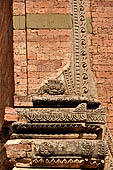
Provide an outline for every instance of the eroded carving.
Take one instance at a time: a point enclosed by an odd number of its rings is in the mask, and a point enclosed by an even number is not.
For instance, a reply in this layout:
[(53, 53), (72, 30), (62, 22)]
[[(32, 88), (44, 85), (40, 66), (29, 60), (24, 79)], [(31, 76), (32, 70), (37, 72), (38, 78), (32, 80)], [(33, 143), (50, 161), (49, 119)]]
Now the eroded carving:
[(91, 154), (92, 156), (94, 149), (95, 151), (95, 145), (94, 147), (93, 143), (89, 143), (86, 139), (86, 141), (83, 141), (81, 146), (82, 150), (82, 155), (89, 157), (91, 157)]
[(86, 43), (86, 26), (85, 9), (85, 1), (83, 0), (77, 0), (79, 1), (73, 0), (73, 6), (72, 4), (73, 10), (73, 50), (72, 67), (72, 73), (75, 87), (77, 96), (78, 95), (82, 95), (81, 94), (86, 96), (87, 95), (89, 91), (88, 86), (88, 76), (89, 78), (88, 71), (88, 59)]
[(98, 168), (103, 168), (104, 166), (104, 162), (103, 160), (95, 159), (85, 159), (81, 158), (69, 157), (63, 157), (65, 158), (59, 157), (54, 157), (50, 158), (41, 158), (33, 159), (31, 163), (32, 166), (39, 167), (50, 167), (65, 168), (65, 167), (68, 168), (92, 168), (90, 169), (95, 168), (95, 169)]
[(53, 145), (48, 142), (45, 142), (39, 145), (39, 152), (41, 156), (49, 156), (53, 154), (54, 150), (54, 149)]
[(37, 95), (42, 95), (46, 94), (53, 95), (61, 95), (65, 93), (65, 89), (63, 83), (59, 80), (55, 79), (57, 80), (48, 80), (48, 83), (44, 83), (46, 84), (44, 85), (38, 90)]
[(87, 111), (87, 122), (96, 122), (94, 123), (98, 122), (96, 123), (101, 123), (105, 124), (106, 120), (106, 112), (105, 108), (104, 108), (100, 106), (99, 108), (92, 110)]
[(97, 123), (99, 123), (104, 124), (106, 120), (105, 109), (102, 107), (93, 110), (91, 109), (86, 109), (86, 104), (82, 103), (75, 108), (42, 108), (32, 108), (16, 109), (19, 115), (19, 117), (23, 117), (21, 118), (25, 120), (25, 121), (29, 123), (44, 122), (77, 122), (77, 121), (80, 122)]
[(113, 170), (113, 157), (112, 159), (111, 155), (108, 155), (105, 160), (104, 170)]
[(113, 158), (113, 140), (109, 130), (107, 126), (105, 130), (105, 134), (104, 138), (106, 139), (110, 152)]
[[(91, 79), (90, 78), (91, 74), (89, 74), (88, 62), (88, 58), (86, 38), (86, 26), (85, 7), (85, 0), (72, 0), (73, 21), (73, 26), (72, 33), (73, 31), (72, 54), (72, 60), (70, 64), (67, 69), (64, 70), (56, 79), (48, 80), (48, 83), (46, 83), (41, 87), (38, 90), (36, 94), (33, 94), (33, 101), (35, 101), (34, 96), (45, 96), (46, 94), (47, 99), (45, 100), (49, 101), (51, 96), (57, 95), (57, 97), (60, 95), (64, 96), (68, 96), (69, 95), (79, 97), (79, 101), (82, 101), (82, 97), (86, 97), (85, 101), (94, 102), (98, 102), (98, 96), (97, 98), (95, 87), (89, 88), (90, 81)], [(91, 91), (95, 91), (95, 95), (92, 95)], [(59, 101), (62, 102), (63, 98)], [(46, 99), (41, 99), (44, 100)]]
[(86, 119), (86, 104), (80, 104), (79, 106), (73, 109), (65, 109), (61, 108), (63, 109), (58, 108), (60, 109), (55, 108), (55, 109), (50, 108), (44, 109), (29, 109), (29, 110), (28, 112), (28, 108), (26, 112), (25, 109), (23, 114), (27, 122), (49, 122), (47, 121), (56, 122), (67, 122), (71, 121), (72, 122), (81, 121), (85, 121)]
[[(77, 140), (70, 140), (72, 141), (65, 140), (67, 141), (57, 140), (50, 140), (49, 142), (45, 143), (45, 142), (41, 144), (39, 142), (36, 144), (35, 145), (35, 152), (33, 154), (33, 158), (36, 158), (38, 156), (55, 156), (61, 156), (65, 157), (66, 155), (71, 156), (82, 156), (90, 158), (100, 158), (102, 159), (106, 157), (108, 153), (108, 149), (106, 143), (104, 141), (100, 140), (96, 140), (92, 141), (88, 140), (79, 140), (75, 139)], [(42, 153), (40, 155), (40, 145), (42, 149)], [(44, 150), (45, 148), (45, 152)], [(47, 155), (46, 154), (47, 151)]]
[(102, 128), (100, 126), (96, 125), (89, 125), (81, 124), (69, 123), (63, 124), (65, 123), (26, 123), (28, 124), (20, 123), (14, 123), (13, 126), (13, 132), (17, 133), (26, 134), (43, 134), (41, 133), (49, 134), (53, 134), (57, 133), (61, 134), (68, 133), (66, 134), (71, 133), (76, 133), (74, 132), (83, 133), (90, 133), (88, 132), (97, 134), (101, 132), (102, 132)]

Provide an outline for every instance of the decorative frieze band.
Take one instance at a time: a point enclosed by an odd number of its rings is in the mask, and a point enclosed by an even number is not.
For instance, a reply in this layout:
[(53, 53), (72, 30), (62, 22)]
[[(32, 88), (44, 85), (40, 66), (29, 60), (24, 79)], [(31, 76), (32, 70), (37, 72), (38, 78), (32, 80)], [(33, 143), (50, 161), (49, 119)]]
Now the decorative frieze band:
[(93, 110), (89, 109), (86, 109), (86, 103), (85, 105), (84, 103), (79, 105), (75, 108), (16, 108), (17, 113), (18, 111), (19, 118), (24, 120), (24, 121), (28, 123), (45, 122), (68, 122), (66, 123), (73, 122), (80, 122), (97, 123), (105, 123), (106, 119), (105, 113), (105, 109), (101, 107), (97, 109)]
[(33, 150), (33, 158), (42, 157), (59, 156), (60, 156), (64, 157), (68, 155), (69, 156), (76, 156), (92, 158), (104, 159), (107, 156), (108, 152), (107, 144), (104, 141), (100, 140), (79, 140), (75, 139), (77, 140), (64, 140), (54, 140), (44, 141), (42, 142), (38, 140), (34, 145)]
[(49, 158), (41, 158), (33, 159), (31, 163), (31, 166), (35, 167), (39, 167), (43, 168), (41, 167), (50, 168), (70, 168), (68, 169), (73, 168), (78, 168), (76, 169), (81, 168), (79, 169), (84, 168), (82, 169), (86, 168), (86, 169), (88, 168), (93, 169), (95, 166), (95, 170), (97, 168), (101, 169), (99, 168), (103, 169), (104, 165), (104, 161), (99, 159), (89, 159), (69, 157), (61, 158), (63, 157), (53, 157)]
[(49, 134), (47, 135), (52, 134), (57, 134), (57, 133), (61, 134), (78, 133), (78, 134), (82, 133), (86, 133), (99, 134), (101, 131), (102, 133), (102, 128), (100, 126), (96, 125), (87, 125), (80, 123), (82, 124), (78, 123), (80, 124), (74, 123), (13, 123), (12, 128), (13, 126), (13, 132), (19, 134)]

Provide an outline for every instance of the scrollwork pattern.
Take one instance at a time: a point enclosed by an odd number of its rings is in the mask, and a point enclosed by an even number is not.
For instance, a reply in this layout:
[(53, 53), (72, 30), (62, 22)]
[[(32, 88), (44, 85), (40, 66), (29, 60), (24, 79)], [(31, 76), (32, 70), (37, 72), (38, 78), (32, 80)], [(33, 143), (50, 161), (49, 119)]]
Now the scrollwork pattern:
[[(72, 68), (73, 69), (75, 70), (74, 74), (74, 78), (76, 93), (78, 95), (82, 94), (82, 95), (86, 96), (88, 93), (89, 92), (88, 87), (88, 58), (87, 51), (86, 34), (86, 25), (85, 8), (85, 0), (73, 0), (73, 49)], [(82, 80), (81, 78), (82, 76)], [(73, 70), (72, 71), (73, 73)]]

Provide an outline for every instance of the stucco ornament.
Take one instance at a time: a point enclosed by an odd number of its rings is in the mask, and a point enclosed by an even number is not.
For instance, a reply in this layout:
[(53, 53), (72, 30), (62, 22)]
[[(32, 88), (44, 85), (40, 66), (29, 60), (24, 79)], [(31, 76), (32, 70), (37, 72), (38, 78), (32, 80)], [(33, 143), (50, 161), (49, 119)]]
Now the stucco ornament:
[(41, 156), (49, 156), (53, 154), (54, 150), (54, 149), (53, 145), (47, 142), (42, 143), (39, 147), (39, 152)]

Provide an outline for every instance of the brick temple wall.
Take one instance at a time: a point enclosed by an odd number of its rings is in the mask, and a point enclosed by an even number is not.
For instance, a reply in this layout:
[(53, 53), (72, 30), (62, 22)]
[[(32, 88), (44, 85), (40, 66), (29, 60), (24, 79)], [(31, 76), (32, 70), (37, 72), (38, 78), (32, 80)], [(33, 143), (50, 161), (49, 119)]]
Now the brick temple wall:
[[(12, 33), (13, 29), (12, 28), (12, 16), (11, 1), (9, 0), (0, 0), (0, 170), (4, 170), (4, 167), (3, 167), (5, 163), (6, 158), (6, 154), (3, 141), (2, 138), (2, 133), (3, 133), (2, 128), (4, 121), (5, 106), (13, 106), (13, 94), (14, 88), (13, 79), (13, 54), (12, 37), (13, 39)], [(5, 169), (6, 170), (6, 167)]]
[(88, 35), (89, 51), (89, 56), (90, 60), (91, 68), (96, 78), (96, 84), (98, 91), (98, 95), (101, 102), (103, 106), (107, 107), (107, 122), (110, 130), (113, 136), (113, 22), (112, 24), (113, 16), (113, 1), (103, 0), (105, 1), (90, 0), (92, 1), (87, 0), (88, 10), (88, 15), (90, 15), (91, 19), (92, 31), (90, 28), (91, 34)]
[[(72, 36), (71, 9), (70, 0), (63, 0), (59, 1), (53, 0), (13, 0), (14, 26), (14, 53), (15, 67), (14, 65), (15, 73), (15, 95), (14, 99), (15, 103), (15, 106), (32, 106), (31, 95), (36, 92), (42, 83), (49, 78), (57, 76), (62, 70), (64, 66), (68, 65), (72, 55), (72, 43)], [(107, 121), (110, 129), (113, 135), (113, 97), (112, 93), (113, 89), (112, 87), (113, 81), (113, 60), (113, 50), (112, 46), (113, 40), (113, 31), (112, 27), (113, 12), (112, 14), (113, 6), (113, 2), (106, 0), (102, 1), (92, 0), (86, 0), (86, 5), (87, 28), (88, 32), (87, 36), (88, 42), (89, 59), (91, 68), (96, 78), (95, 78), (99, 98), (103, 106), (107, 107)]]
[(46, 80), (51, 77), (55, 77), (61, 70), (69, 61), (71, 57), (71, 51), (72, 33), (71, 29), (72, 25), (71, 20), (71, 5), (68, 0), (56, 1), (51, 0), (47, 1), (42, 0), (38, 1), (30, 0), (23, 1), (19, 0), (14, 0), (13, 6), (14, 12), (14, 48), (15, 70), (15, 106), (25, 105), (24, 106), (32, 105), (31, 98), (31, 94), (35, 93), (37, 89), (40, 85), (42, 83)]

